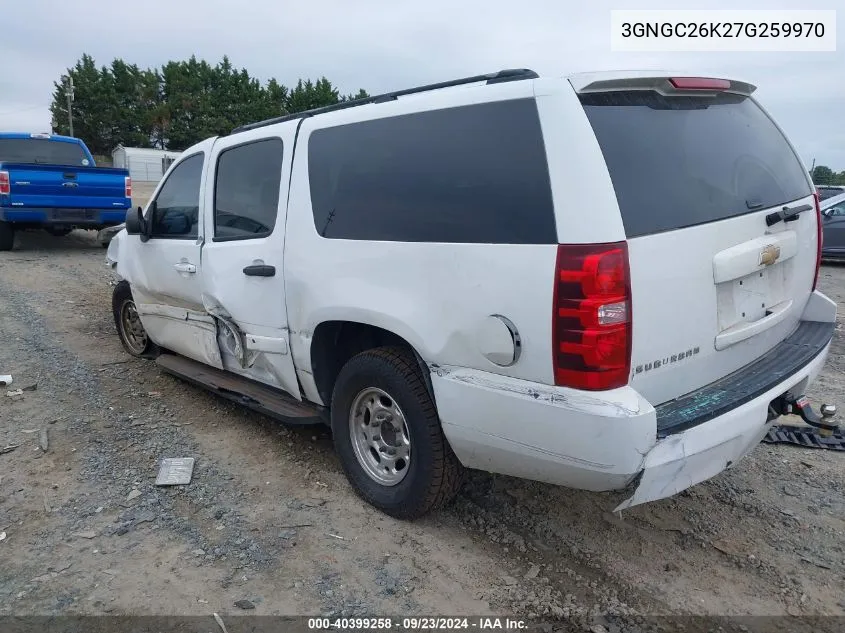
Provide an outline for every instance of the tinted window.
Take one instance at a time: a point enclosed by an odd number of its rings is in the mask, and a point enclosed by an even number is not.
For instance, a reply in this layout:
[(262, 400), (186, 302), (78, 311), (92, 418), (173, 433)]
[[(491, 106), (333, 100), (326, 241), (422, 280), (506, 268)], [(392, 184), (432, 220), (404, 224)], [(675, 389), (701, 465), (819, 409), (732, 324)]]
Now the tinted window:
[(0, 161), (5, 162), (75, 166), (84, 166), (83, 161), (89, 161), (88, 157), (78, 143), (55, 141), (44, 139), (0, 139)]
[(664, 97), (654, 92), (634, 91), (584, 95), (581, 99), (606, 160), (619, 203), (627, 236), (632, 237), (715, 221), (793, 201), (812, 193), (804, 169), (780, 131), (754, 101), (740, 95), (722, 93), (716, 97)]
[(199, 195), (204, 155), (200, 153), (187, 158), (175, 167), (163, 185), (156, 199), (153, 211), (152, 237), (174, 237), (187, 239), (198, 237)]
[(215, 238), (251, 238), (269, 235), (274, 228), (278, 208), (283, 152), (283, 142), (279, 139), (268, 139), (231, 148), (222, 152), (218, 158), (215, 189)]
[(544, 146), (535, 103), (529, 99), (490, 103), (394, 117), (317, 130), (309, 138), (309, 178), (316, 231), (327, 238), (417, 242), (554, 243), (557, 239)]
[(829, 187), (817, 187), (817, 191), (819, 195), (819, 200), (825, 200), (841, 194), (845, 193), (845, 189)]

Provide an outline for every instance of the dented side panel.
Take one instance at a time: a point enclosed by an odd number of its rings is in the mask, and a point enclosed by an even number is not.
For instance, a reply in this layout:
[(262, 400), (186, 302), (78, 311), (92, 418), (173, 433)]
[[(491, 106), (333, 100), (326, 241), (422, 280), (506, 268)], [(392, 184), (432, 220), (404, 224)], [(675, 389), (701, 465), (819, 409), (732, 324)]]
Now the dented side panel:
[[(286, 274), (284, 258), (289, 178), (297, 121), (287, 124), (266, 127), (219, 139), (210, 154), (204, 195), (206, 202), (203, 210), (207, 232), (202, 257), (202, 299), (205, 311), (220, 319), (218, 342), (224, 369), (284, 390), (297, 399), (302, 399), (291, 354), (284, 279)], [(278, 145), (282, 155), (282, 166), (278, 184), (278, 201), (271, 234), (256, 236), (243, 234), (233, 238), (224, 234), (222, 240), (215, 232), (215, 190), (221, 155), (258, 142), (272, 140)], [(264, 266), (268, 276), (247, 275), (248, 269), (257, 266)], [(251, 209), (254, 201), (244, 199), (244, 209)], [(275, 181), (265, 181), (262, 185), (275, 185)]]

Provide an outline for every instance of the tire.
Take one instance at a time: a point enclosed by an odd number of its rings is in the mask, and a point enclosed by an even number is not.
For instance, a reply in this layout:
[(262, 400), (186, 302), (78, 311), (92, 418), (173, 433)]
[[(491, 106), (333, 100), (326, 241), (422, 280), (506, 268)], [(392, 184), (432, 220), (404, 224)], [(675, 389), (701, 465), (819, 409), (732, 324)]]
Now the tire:
[(0, 221), (0, 251), (11, 251), (14, 244), (14, 235), (15, 231), (13, 226), (11, 223)]
[[(404, 349), (396, 347), (381, 347), (357, 354), (342, 368), (334, 386), (331, 405), (331, 423), (335, 447), (347, 478), (360, 497), (386, 514), (399, 519), (413, 519), (422, 516), (446, 503), (456, 495), (463, 481), (464, 470), (444, 436), (436, 409), (414, 356)], [(377, 451), (371, 448), (364, 451), (352, 436), (353, 425), (359, 438), (367, 437), (391, 444)], [(407, 450), (407, 461), (383, 454), (381, 450), (392, 451), (398, 445), (398, 451)], [(371, 414), (353, 415), (363, 410), (377, 412), (372, 415), (394, 421), (373, 425)], [(396, 460), (394, 469), (385, 468), (382, 458)], [(388, 478), (398, 478), (401, 471), (405, 471), (397, 481), (377, 481), (376, 475)], [(391, 426), (403, 420), (404, 433)], [(400, 436), (407, 437), (407, 447), (403, 448)], [(368, 400), (374, 409), (364, 405)]]
[[(124, 280), (117, 284), (113, 292), (112, 305), (115, 323), (119, 338), (124, 348), (130, 355), (140, 358), (153, 358), (159, 350), (144, 331), (137, 314), (129, 283)], [(136, 318), (137, 320), (133, 330), (133, 323)], [(131, 316), (134, 311), (134, 318)]]
[(51, 235), (57, 237), (63, 237), (67, 235), (72, 232), (73, 228), (71, 227), (49, 227), (44, 230)]

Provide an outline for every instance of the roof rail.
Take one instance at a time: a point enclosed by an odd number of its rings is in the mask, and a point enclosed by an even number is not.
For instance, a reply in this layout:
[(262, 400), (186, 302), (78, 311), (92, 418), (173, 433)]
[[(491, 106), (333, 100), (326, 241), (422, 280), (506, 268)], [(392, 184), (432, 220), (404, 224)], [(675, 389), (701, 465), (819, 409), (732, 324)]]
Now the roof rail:
[(401, 96), (461, 85), (485, 81), (490, 84), (529, 79), (534, 79), (540, 76), (531, 69), (505, 69), (497, 72), (474, 76), (381, 94), (290, 114), (240, 126), (232, 130), (231, 134), (233, 134), (288, 121), (309, 117), (320, 114), (373, 103), (381, 103), (395, 100)]

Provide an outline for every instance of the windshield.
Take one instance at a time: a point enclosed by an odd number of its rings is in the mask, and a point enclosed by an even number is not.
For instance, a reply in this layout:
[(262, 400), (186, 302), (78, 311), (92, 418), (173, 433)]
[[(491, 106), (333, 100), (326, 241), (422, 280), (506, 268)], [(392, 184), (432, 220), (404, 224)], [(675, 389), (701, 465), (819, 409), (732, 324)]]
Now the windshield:
[(0, 162), (11, 162), (37, 164), (76, 166), (89, 166), (89, 161), (80, 144), (60, 141), (54, 141), (46, 139), (21, 138), (19, 139), (0, 139)]
[(666, 97), (650, 91), (621, 91), (582, 95), (581, 100), (601, 148), (618, 198), (627, 237), (636, 237), (720, 220), (794, 201), (812, 194), (807, 174), (782, 133), (760, 107), (749, 97), (724, 92), (715, 97), (679, 96)]

